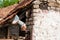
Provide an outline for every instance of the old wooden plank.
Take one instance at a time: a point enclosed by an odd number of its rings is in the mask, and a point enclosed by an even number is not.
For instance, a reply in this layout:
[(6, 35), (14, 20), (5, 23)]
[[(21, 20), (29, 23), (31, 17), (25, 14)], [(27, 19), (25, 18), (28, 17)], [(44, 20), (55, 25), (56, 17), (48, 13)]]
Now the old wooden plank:
[(14, 40), (12, 39), (0, 39), (1, 40)]

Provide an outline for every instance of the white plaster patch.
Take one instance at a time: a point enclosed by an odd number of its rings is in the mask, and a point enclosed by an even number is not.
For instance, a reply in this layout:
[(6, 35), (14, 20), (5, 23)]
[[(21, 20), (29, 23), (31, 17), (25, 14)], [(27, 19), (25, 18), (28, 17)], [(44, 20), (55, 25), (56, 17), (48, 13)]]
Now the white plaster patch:
[(33, 36), (32, 40), (60, 40), (60, 13), (52, 10), (49, 10), (48, 13), (45, 13), (40, 10), (42, 12), (38, 13), (40, 12), (36, 13), (40, 15), (35, 15), (34, 20), (33, 32)]

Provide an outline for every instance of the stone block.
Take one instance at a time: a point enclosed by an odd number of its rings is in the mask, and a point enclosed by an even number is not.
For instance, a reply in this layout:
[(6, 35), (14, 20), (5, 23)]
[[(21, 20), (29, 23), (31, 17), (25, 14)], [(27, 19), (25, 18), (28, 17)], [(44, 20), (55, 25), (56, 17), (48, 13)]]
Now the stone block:
[(35, 13), (39, 13), (40, 11), (39, 7), (38, 9), (33, 9), (34, 14)]
[(38, 4), (39, 6), (40, 2), (41, 1), (34, 1), (33, 4)]
[(33, 8), (39, 8), (39, 5), (33, 5)]

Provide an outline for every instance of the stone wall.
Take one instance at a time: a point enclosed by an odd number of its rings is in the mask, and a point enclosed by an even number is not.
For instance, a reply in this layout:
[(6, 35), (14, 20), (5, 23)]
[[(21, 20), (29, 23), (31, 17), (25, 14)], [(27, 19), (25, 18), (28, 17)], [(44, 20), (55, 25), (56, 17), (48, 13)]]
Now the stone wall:
[(33, 6), (34, 10), (33, 8), (33, 23), (34, 23), (33, 27), (32, 40), (60, 40), (60, 12), (59, 11), (49, 10), (42, 10), (39, 8), (39, 4), (40, 4), (39, 0), (37, 0), (33, 2), (34, 5)]

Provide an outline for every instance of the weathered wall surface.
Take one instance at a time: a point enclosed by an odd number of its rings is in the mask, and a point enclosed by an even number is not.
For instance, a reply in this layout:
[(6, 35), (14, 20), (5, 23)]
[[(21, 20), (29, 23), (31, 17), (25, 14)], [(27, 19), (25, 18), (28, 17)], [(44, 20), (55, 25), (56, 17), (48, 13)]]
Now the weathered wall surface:
[(33, 8), (34, 6), (33, 13), (34, 18), (33, 21), (34, 22), (33, 29), (32, 40), (60, 40), (60, 12), (58, 11), (51, 10), (47, 11), (48, 10), (43, 11), (39, 8), (39, 4), (40, 4), (39, 0), (38, 0), (34, 1), (34, 3)]

